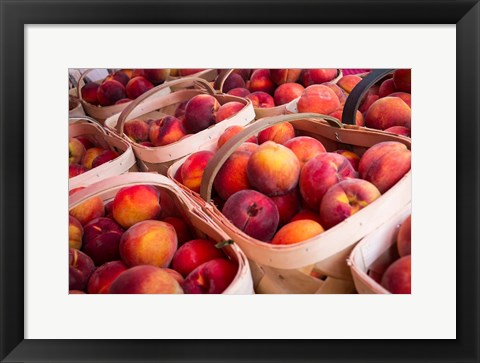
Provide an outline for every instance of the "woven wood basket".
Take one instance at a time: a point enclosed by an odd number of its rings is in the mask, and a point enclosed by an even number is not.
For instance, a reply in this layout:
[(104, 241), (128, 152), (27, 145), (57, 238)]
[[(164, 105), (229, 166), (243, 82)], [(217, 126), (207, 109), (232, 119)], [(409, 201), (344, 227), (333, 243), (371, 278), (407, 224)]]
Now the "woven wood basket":
[[(200, 78), (205, 80), (211, 84), (213, 85), (213, 83), (219, 74), (221, 72), (217, 69), (206, 69), (204, 70), (188, 76), (168, 76), (166, 80), (169, 81), (177, 80), (187, 78)], [(177, 88), (177, 86), (173, 86), (172, 91), (175, 91), (182, 88)]]
[(396, 259), (398, 255), (396, 244), (396, 239), (399, 227), (403, 222), (411, 213), (411, 204), (408, 204), (397, 214), (379, 228), (362, 239), (355, 247), (352, 251), (347, 261), (350, 266), (355, 286), (358, 293), (365, 294), (391, 294), (369, 275), (372, 272), (377, 274), (377, 276), (381, 276), (388, 265)]
[[(136, 185), (152, 185), (165, 192), (171, 197), (184, 220), (190, 225), (197, 235), (196, 238), (207, 238), (219, 243), (230, 239), (228, 235), (219, 228), (201, 209), (182, 193), (178, 187), (170, 180), (164, 176), (154, 173), (128, 173), (122, 175), (108, 178), (91, 185), (73, 194), (69, 198), (69, 210), (92, 197), (99, 196), (105, 203), (113, 199), (117, 192), (124, 187)], [(237, 263), (239, 267), (237, 274), (232, 282), (222, 294), (254, 294), (252, 279), (248, 262), (246, 257), (240, 249), (234, 244), (226, 244), (223, 250), (229, 258)]]
[[(398, 141), (410, 148), (410, 139), (405, 137), (350, 125), (343, 125), (336, 119), (329, 116), (314, 114), (297, 114), (271, 117), (256, 121), (224, 144), (207, 165), (203, 175), (200, 195), (185, 188), (182, 189), (204, 209), (209, 216), (236, 242), (249, 258), (257, 293), (350, 293), (355, 291), (351, 273), (346, 261), (352, 249), (357, 242), (387, 221), (411, 200), (411, 172), (407, 173), (397, 184), (368, 206), (338, 225), (311, 239), (294, 245), (272, 245), (252, 238), (244, 233), (227, 220), (213, 204), (204, 202), (211, 200), (211, 190), (216, 173), (231, 154), (246, 139), (264, 129), (278, 123), (291, 122), (298, 135), (311, 136), (321, 141), (328, 151), (348, 148), (360, 155), (368, 148), (382, 141)], [(171, 179), (183, 162), (179, 161), (170, 168), (168, 175)]]
[[(168, 168), (173, 162), (198, 150), (205, 144), (218, 138), (228, 126), (237, 125), (245, 126), (253, 120), (255, 116), (251, 101), (230, 95), (217, 94), (210, 84), (202, 78), (183, 78), (174, 81), (170, 81), (151, 90), (142, 95), (125, 108), (122, 112), (107, 119), (104, 125), (110, 130), (123, 138), (131, 144), (137, 158), (140, 171), (156, 171), (162, 174), (166, 175)], [(138, 119), (159, 118), (167, 114), (173, 115), (179, 104), (201, 94), (210, 94), (215, 97), (220, 104), (232, 101), (243, 103), (245, 107), (233, 116), (200, 132), (188, 136), (172, 144), (156, 147), (143, 146), (131, 141), (123, 132), (125, 122), (132, 119)], [(157, 92), (163, 92), (163, 88), (171, 88), (175, 87), (179, 90), (156, 98)]]
[(109, 133), (100, 125), (94, 120), (86, 116), (78, 118), (69, 118), (69, 137), (85, 136), (96, 144), (106, 149), (117, 151), (120, 155), (115, 159), (98, 166), (84, 173), (69, 179), (69, 187), (70, 189), (89, 185), (103, 179), (113, 176), (119, 175), (131, 171), (138, 171), (136, 164), (136, 160), (131, 146), (124, 140)]

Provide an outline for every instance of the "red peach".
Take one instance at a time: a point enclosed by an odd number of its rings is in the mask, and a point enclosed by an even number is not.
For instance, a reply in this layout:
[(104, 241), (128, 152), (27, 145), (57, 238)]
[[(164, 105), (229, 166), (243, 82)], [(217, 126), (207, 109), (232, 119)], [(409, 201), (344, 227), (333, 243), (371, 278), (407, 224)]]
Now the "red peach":
[(272, 141), (279, 144), (284, 144), (289, 140), (295, 137), (295, 130), (292, 124), (287, 122), (276, 124), (259, 132), (257, 137), (258, 139), (258, 143), (262, 144), (268, 141)]
[(395, 84), (396, 89), (399, 91), (411, 93), (411, 69), (398, 69), (394, 71), (393, 76), (393, 80)]
[(397, 97), (385, 97), (377, 100), (370, 106), (365, 116), (365, 125), (368, 127), (383, 130), (393, 126), (402, 126), (410, 128), (411, 122), (411, 109), (403, 100)]
[(248, 179), (247, 172), (247, 165), (251, 155), (249, 152), (235, 151), (223, 164), (214, 179), (214, 186), (215, 190), (223, 200), (227, 200), (232, 195), (241, 190), (252, 189), (251, 185)]
[(149, 135), (150, 140), (154, 146), (161, 146), (170, 144), (180, 140), (180, 139), (186, 135), (186, 131), (181, 120), (173, 116), (168, 115), (153, 121), (150, 126)]
[[(358, 126), (364, 126), (365, 124), (364, 118), (361, 112), (357, 110), (356, 112), (355, 123)], [(337, 110), (330, 114), (330, 116), (334, 117), (341, 121), (343, 120), (343, 107), (339, 108), (341, 109), (337, 109)]]
[(100, 85), (101, 84), (99, 84), (95, 82), (90, 82), (86, 84), (81, 88), (81, 96), (84, 101), (89, 103), (93, 105), (99, 105), (99, 101), (97, 96), (97, 92)]
[(387, 153), (394, 151), (400, 151), (407, 150), (407, 147), (403, 144), (399, 142), (393, 141), (389, 141), (387, 142), (381, 142), (374, 145), (369, 148), (362, 156), (360, 160), (358, 170), (360, 178), (365, 179), (368, 170), (372, 165), (374, 163), (384, 155)]
[[(231, 138), (237, 134), (245, 129), (243, 126), (238, 125), (234, 125), (225, 129), (225, 130), (220, 136), (217, 143), (217, 148), (220, 148), (224, 144)], [(254, 143), (257, 144), (258, 142), (257, 137), (254, 135), (244, 142)]]
[(105, 151), (105, 149), (101, 147), (94, 147), (87, 150), (86, 151), (82, 159), (81, 164), (87, 169), (92, 169), (92, 164), (94, 159)]
[(83, 144), (78, 139), (74, 138), (70, 138), (68, 146), (69, 150), (69, 165), (73, 164), (77, 164), (80, 163), (86, 152), (86, 150)]
[(240, 74), (236, 73), (231, 73), (226, 79), (224, 82), (222, 91), (223, 93), (227, 93), (231, 90), (237, 88), (244, 88), (245, 86), (245, 81)]
[(213, 152), (204, 150), (192, 154), (186, 159), (181, 168), (181, 178), (183, 182), (183, 185), (196, 192), (199, 192), (202, 180), (203, 173), (207, 165), (210, 160), (214, 156)]
[(276, 85), (271, 79), (270, 70), (266, 69), (258, 69), (253, 72), (247, 86), (250, 92), (255, 92), (260, 91), (270, 94), (268, 95), (273, 95)]
[(164, 82), (169, 75), (170, 73), (170, 69), (144, 69), (144, 76), (148, 81), (154, 85), (158, 85)]
[(79, 250), (70, 248), (69, 251), (69, 290), (84, 290), (89, 279), (95, 268), (94, 264), (90, 257), (85, 254)]
[(88, 171), (88, 169), (83, 166), (79, 164), (72, 164), (70, 165), (69, 166), (69, 178), (71, 178), (84, 173)]
[(311, 220), (316, 222), (320, 224), (321, 222), (319, 214), (312, 210), (308, 209), (302, 209), (289, 221), (292, 222), (300, 220)]
[(282, 85), (286, 83), (290, 83), (297, 82), (300, 77), (302, 70), (300, 69), (271, 69), (270, 72), (271, 78), (274, 83), (278, 86)]
[(94, 142), (87, 136), (86, 136), (80, 135), (82, 136), (76, 136), (75, 139), (76, 139), (82, 143), (85, 148), (85, 150), (90, 149), (88, 148), (94, 147), (96, 146)]
[(337, 69), (304, 69), (301, 76), (302, 84), (306, 87), (310, 86), (314, 84), (319, 84), (331, 81), (337, 77), (338, 71)]
[(410, 93), (402, 92), (395, 92), (388, 95), (390, 97), (397, 97), (401, 98), (411, 109), (411, 95)]
[(207, 69), (179, 69), (178, 72), (181, 77), (184, 77), (193, 75), (201, 72)]
[(177, 241), (179, 246), (183, 245), (186, 242), (192, 239), (192, 233), (189, 226), (187, 224), (182, 218), (178, 217), (172, 217), (167, 217), (162, 220), (162, 221), (170, 224), (174, 227), (177, 237)]
[(324, 228), (318, 223), (312, 220), (304, 219), (295, 221), (289, 223), (284, 226), (277, 232), (272, 240), (272, 244), (280, 244), (284, 245), (295, 244), (307, 240), (316, 236), (324, 232)]
[(257, 108), (270, 108), (275, 107), (275, 102), (273, 97), (269, 94), (265, 92), (261, 91), (255, 91), (251, 93), (245, 96), (245, 97), (251, 100), (254, 107)]
[(227, 92), (227, 94), (239, 97), (246, 97), (250, 92), (248, 89), (244, 88), (234, 88)]
[(94, 262), (97, 267), (105, 263), (120, 259), (119, 252), (119, 247), (120, 239), (124, 231), (116, 222), (109, 218), (101, 217), (93, 220), (86, 224), (84, 228), (84, 243), (83, 250)]
[(322, 84), (324, 86), (326, 86), (330, 88), (334, 91), (338, 98), (340, 103), (340, 105), (344, 105), (345, 102), (347, 98), (347, 93), (341, 88), (336, 84), (331, 82), (327, 82)]
[(347, 75), (345, 76), (344, 76), (338, 80), (337, 85), (343, 89), (343, 90), (349, 94), (358, 83), (362, 81), (362, 78), (356, 75)]
[(252, 69), (234, 69), (232, 73), (234, 73), (239, 74), (246, 82), (249, 79), (252, 72)]
[(187, 100), (180, 103), (175, 110), (175, 112), (174, 116), (178, 118), (179, 118), (185, 115), (186, 106), (187, 106), (189, 100)]
[(83, 232), (83, 228), (80, 222), (74, 217), (70, 215), (69, 216), (69, 248), (77, 249), (78, 250), (81, 248), (82, 244)]
[(225, 258), (224, 253), (219, 249), (215, 247), (215, 242), (202, 239), (196, 239), (187, 242), (177, 250), (172, 260), (171, 267), (174, 270), (178, 272), (184, 277), (191, 273), (195, 268), (208, 261), (220, 258)]
[(202, 94), (201, 95), (197, 95), (190, 99), (186, 106), (185, 113), (185, 120), (184, 125), (187, 132), (193, 134), (203, 130), (216, 123), (216, 119), (215, 115), (220, 105), (219, 103), (212, 95)]
[(87, 287), (87, 292), (90, 294), (104, 294), (108, 293), (110, 286), (115, 279), (123, 272), (129, 268), (121, 261), (112, 261), (104, 264), (97, 268), (92, 274), (88, 282)]
[(239, 102), (233, 101), (232, 102), (228, 102), (219, 107), (217, 112), (216, 115), (216, 123), (218, 123), (233, 116), (243, 109), (245, 105)]
[(104, 82), (98, 87), (97, 92), (97, 96), (100, 106), (109, 106), (115, 104), (119, 100), (127, 97), (125, 86), (121, 83), (117, 81), (112, 79)]
[(160, 219), (163, 219), (169, 217), (181, 216), (178, 209), (176, 202), (176, 195), (164, 189), (159, 189), (159, 197), (161, 208)]
[(135, 99), (144, 93), (153, 88), (153, 84), (149, 81), (143, 77), (139, 76), (131, 79), (125, 87), (127, 96), (131, 99)]
[(312, 158), (327, 151), (321, 142), (311, 137), (307, 136), (298, 136), (286, 141), (283, 145), (287, 147), (292, 150), (299, 160), (302, 167), (308, 161)]
[(350, 163), (355, 171), (358, 171), (359, 163), (360, 161), (360, 157), (355, 153), (351, 151), (347, 150), (336, 150), (332, 152), (342, 155), (347, 158), (347, 159)]
[[(105, 213), (103, 201), (100, 197), (92, 197), (78, 205), (70, 210), (69, 214), (78, 220), (83, 226), (92, 220), (99, 217), (103, 217)], [(69, 195), (71, 195), (80, 190), (85, 188), (81, 187), (70, 190)]]
[(115, 102), (115, 105), (126, 103), (131, 102), (129, 101), (133, 101), (129, 98), (123, 98)]
[(235, 150), (239, 152), (244, 151), (250, 153), (250, 154), (254, 152), (258, 149), (259, 145), (257, 143), (251, 142), (244, 142)]
[(380, 98), (386, 97), (387, 96), (396, 91), (395, 85), (393, 79), (389, 78), (382, 82), (379, 88), (379, 92), (378, 94)]
[(393, 126), (383, 130), (386, 132), (394, 133), (395, 134), (404, 136), (409, 137), (411, 136), (411, 129), (403, 126)]
[(149, 140), (149, 133), (150, 125), (146, 121), (138, 119), (133, 119), (125, 122), (124, 127), (124, 132), (127, 137), (132, 141), (137, 143), (147, 141)]
[(398, 231), (397, 240), (397, 247), (400, 257), (406, 256), (411, 254), (411, 215), (409, 215), (403, 222), (400, 227)]
[(299, 191), (297, 187), (295, 189), (288, 193), (283, 195), (275, 196), (271, 197), (271, 199), (275, 204), (279, 213), (279, 227), (289, 222), (300, 209), (301, 208)]
[(86, 294), (84, 291), (78, 290), (69, 290), (69, 294)]
[(92, 168), (94, 168), (108, 162), (113, 160), (119, 157), (119, 153), (113, 150), (105, 150), (94, 159), (93, 158), (92, 164)]
[(359, 111), (363, 114), (365, 114), (368, 110), (372, 104), (380, 98), (377, 94), (367, 94), (362, 100), (360, 106), (358, 110)]
[(183, 284), (184, 280), (183, 276), (181, 274), (174, 270), (169, 268), (163, 268), (163, 270), (171, 275), (180, 285)]
[(302, 113), (306, 112), (310, 112), (324, 114), (328, 115), (340, 107), (340, 102), (334, 91), (330, 88), (326, 86), (320, 85), (312, 85), (314, 86), (307, 87), (302, 95), (299, 99), (297, 105), (298, 112)]
[(387, 290), (393, 294), (411, 294), (411, 255), (407, 255), (398, 259), (389, 266), (383, 275), (381, 281), (381, 285)]
[(199, 266), (188, 275), (182, 285), (182, 286), (186, 294), (220, 294), (229, 286), (237, 274), (238, 268), (237, 264), (230, 260), (222, 259), (213, 259)]
[(276, 106), (283, 105), (288, 103), (300, 97), (303, 93), (304, 87), (298, 83), (284, 83), (275, 89), (274, 96), (274, 102)]

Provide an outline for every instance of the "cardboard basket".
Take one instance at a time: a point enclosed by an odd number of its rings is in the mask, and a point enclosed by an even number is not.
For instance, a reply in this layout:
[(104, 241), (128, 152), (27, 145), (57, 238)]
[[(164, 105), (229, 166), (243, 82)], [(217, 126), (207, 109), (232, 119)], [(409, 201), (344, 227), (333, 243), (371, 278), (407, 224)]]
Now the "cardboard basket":
[(69, 119), (69, 137), (85, 136), (93, 142), (106, 149), (111, 149), (117, 151), (120, 155), (115, 159), (98, 166), (84, 173), (69, 179), (69, 189), (86, 186), (109, 177), (122, 174), (131, 171), (138, 171), (136, 164), (136, 160), (131, 146), (124, 140), (109, 133), (94, 120), (86, 116)]
[[(368, 206), (336, 226), (309, 240), (293, 245), (273, 245), (252, 238), (233, 225), (210, 201), (213, 181), (219, 169), (238, 146), (251, 136), (275, 124), (290, 121), (298, 135), (311, 136), (321, 141), (328, 151), (348, 148), (360, 155), (371, 146), (384, 141), (398, 141), (410, 148), (411, 142), (408, 138), (380, 131), (342, 124), (336, 119), (329, 116), (314, 114), (298, 114), (270, 117), (256, 121), (224, 144), (209, 162), (203, 174), (200, 195), (184, 187), (183, 189), (192, 200), (196, 201), (215, 222), (236, 242), (249, 258), (257, 293), (350, 293), (355, 291), (349, 266), (345, 262), (355, 244), (361, 239), (386, 222), (411, 200), (411, 172), (407, 173), (397, 184)], [(168, 174), (172, 179), (181, 163), (180, 161), (172, 165)]]
[[(197, 235), (197, 238), (207, 238), (217, 242), (221, 242), (229, 240), (229, 236), (224, 232), (203, 212), (199, 206), (191, 202), (172, 181), (165, 177), (156, 173), (128, 173), (122, 175), (108, 178), (93, 184), (73, 194), (69, 198), (69, 210), (90, 198), (100, 196), (105, 203), (113, 199), (117, 192), (122, 188), (135, 185), (151, 185), (168, 194), (174, 202), (178, 211), (186, 222), (188, 222)], [(252, 279), (248, 261), (242, 251), (234, 244), (227, 244), (223, 249), (226, 255), (232, 260), (236, 261), (239, 267), (237, 274), (232, 282), (222, 294), (254, 294)]]
[[(251, 101), (230, 95), (217, 94), (210, 84), (202, 78), (183, 78), (162, 84), (142, 95), (125, 108), (122, 112), (107, 119), (104, 124), (108, 129), (127, 140), (132, 146), (137, 157), (140, 170), (145, 171), (156, 171), (162, 174), (166, 175), (169, 166), (177, 160), (199, 150), (204, 144), (217, 139), (229, 126), (236, 125), (245, 126), (253, 120), (255, 116)], [(200, 94), (211, 94), (221, 104), (233, 101), (241, 102), (246, 106), (236, 114), (195, 134), (190, 134), (178, 141), (164, 146), (152, 147), (144, 146), (131, 141), (123, 132), (125, 122), (132, 119), (140, 119), (159, 118), (168, 114), (172, 115), (180, 104)], [(157, 94), (163, 92), (163, 88), (177, 88), (177, 91), (158, 97)]]
[(390, 294), (390, 292), (383, 287), (368, 274), (373, 273), (380, 277), (388, 265), (398, 257), (396, 242), (399, 227), (411, 213), (411, 204), (408, 204), (397, 214), (379, 228), (368, 235), (359, 242), (352, 251), (347, 261), (350, 266), (355, 286), (358, 293), (365, 294)]
[[(109, 117), (119, 113), (134, 101), (132, 101), (123, 103), (116, 105), (107, 106), (93, 105), (83, 100), (81, 93), (81, 89), (85, 83), (84, 77), (95, 69), (88, 69), (82, 73), (78, 81), (76, 92), (78, 98), (81, 103), (86, 114), (99, 122), (103, 125), (106, 119)], [(172, 91), (167, 87), (163, 88), (161, 93), (157, 93), (157, 96), (161, 96), (169, 93)], [(100, 85), (102, 81), (97, 81)]]

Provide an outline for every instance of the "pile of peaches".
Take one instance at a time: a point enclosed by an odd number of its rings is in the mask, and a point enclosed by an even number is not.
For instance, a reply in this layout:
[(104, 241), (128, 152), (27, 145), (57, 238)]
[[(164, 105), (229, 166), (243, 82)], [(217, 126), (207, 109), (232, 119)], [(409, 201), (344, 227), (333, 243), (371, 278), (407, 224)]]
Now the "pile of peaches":
[[(112, 200), (105, 203), (99, 196), (90, 198), (71, 209), (69, 215), (69, 292), (76, 294), (86, 293), (93, 294), (217, 294), (222, 293), (232, 282), (238, 271), (238, 264), (227, 256), (215, 241), (199, 237), (194, 229), (176, 206), (174, 198), (165, 190), (149, 185), (125, 186), (117, 192)], [(83, 188), (71, 190), (70, 195), (77, 192)]]
[(86, 136), (78, 136), (69, 138), (69, 178), (75, 177), (114, 159), (120, 155), (117, 151), (105, 148)]
[[(242, 144), (228, 158), (219, 170), (213, 182), (213, 202), (233, 225), (254, 239), (273, 244), (295, 244), (311, 238), (335, 226), (374, 201), (393, 186), (411, 169), (411, 152), (404, 144), (395, 141), (381, 142), (369, 148), (360, 156), (349, 150), (336, 150), (329, 152), (319, 140), (308, 136), (297, 136), (292, 124), (284, 122), (265, 129)], [(204, 150), (191, 154), (177, 170), (174, 176), (175, 180), (194, 191), (199, 192), (205, 167), (214, 155), (213, 151)], [(218, 141), (220, 145), (240, 131), (241, 127), (236, 126), (227, 129)]]

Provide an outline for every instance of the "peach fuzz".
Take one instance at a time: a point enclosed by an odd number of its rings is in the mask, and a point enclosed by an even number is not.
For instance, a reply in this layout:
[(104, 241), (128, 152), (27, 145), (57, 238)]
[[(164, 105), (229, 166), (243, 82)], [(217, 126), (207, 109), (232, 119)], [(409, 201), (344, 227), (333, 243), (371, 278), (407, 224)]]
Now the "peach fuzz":
[(340, 102), (337, 96), (334, 91), (330, 88), (326, 86), (320, 85), (312, 85), (314, 86), (307, 87), (302, 95), (299, 99), (297, 105), (298, 112), (302, 113), (309, 112), (324, 114), (328, 115), (333, 112), (340, 107)]
[(321, 200), (319, 211), (320, 218), (324, 227), (328, 229), (340, 223), (347, 218), (367, 206), (380, 197), (380, 192), (373, 184), (361, 179), (354, 179), (343, 180), (329, 188)]
[(318, 223), (314, 221), (305, 219), (303, 220), (299, 220), (289, 223), (284, 226), (277, 232), (272, 240), (272, 244), (280, 245), (284, 245), (295, 244), (307, 240), (316, 236), (324, 232), (324, 228)]
[(129, 267), (141, 265), (151, 265), (159, 267), (167, 267), (170, 263), (178, 246), (177, 236), (174, 227), (168, 223), (155, 220), (145, 220), (134, 225), (124, 232), (121, 238), (119, 248), (121, 258)]
[(411, 254), (411, 215), (409, 215), (403, 222), (400, 226), (397, 236), (397, 247), (400, 258), (401, 257)]
[(362, 81), (362, 78), (356, 75), (346, 75), (339, 79), (337, 83), (338, 86), (348, 93), (351, 93), (353, 89), (358, 83)]
[(275, 107), (275, 102), (273, 97), (269, 94), (265, 92), (261, 91), (255, 91), (245, 96), (246, 98), (251, 100), (254, 107), (257, 108), (270, 108)]
[(97, 268), (92, 274), (88, 282), (87, 287), (87, 292), (90, 294), (104, 294), (108, 293), (110, 286), (115, 279), (123, 272), (129, 268), (121, 261), (112, 261), (104, 264)]
[(258, 139), (258, 143), (262, 144), (268, 141), (272, 141), (279, 144), (283, 144), (289, 140), (295, 137), (295, 130), (292, 124), (288, 122), (284, 122), (282, 123), (276, 124), (259, 132), (257, 137)]
[(399, 91), (411, 93), (411, 69), (398, 69), (394, 71), (393, 75), (393, 79), (396, 89)]
[(215, 115), (220, 106), (219, 102), (213, 96), (205, 94), (197, 95), (190, 99), (185, 108), (185, 115), (184, 126), (187, 132), (188, 133), (193, 134), (203, 130), (216, 123), (216, 117)]
[(279, 225), (282, 226), (290, 221), (296, 213), (300, 210), (301, 206), (300, 201), (300, 195), (297, 187), (289, 193), (283, 195), (275, 196), (271, 197), (271, 199), (275, 204), (279, 213)]
[(111, 294), (183, 294), (183, 290), (177, 280), (172, 275), (164, 269), (153, 266), (145, 265), (133, 267), (121, 273), (111, 284), (108, 292)]
[(337, 77), (338, 73), (338, 69), (304, 69), (301, 77), (302, 83), (306, 88), (314, 84), (319, 84), (331, 81)]
[(276, 206), (270, 198), (261, 193), (254, 190), (242, 190), (232, 195), (225, 203), (222, 209), (223, 215), (234, 225), (248, 235), (253, 238), (266, 242), (270, 241), (278, 228), (279, 220), (279, 214)]
[(321, 222), (319, 214), (312, 210), (308, 209), (302, 209), (289, 221), (292, 222), (300, 220), (311, 220), (316, 222), (320, 224)]
[(233, 116), (243, 109), (245, 105), (239, 102), (233, 101), (232, 102), (228, 102), (219, 107), (216, 113), (216, 123), (218, 123)]
[(154, 87), (152, 83), (145, 78), (141, 76), (137, 76), (129, 80), (129, 81), (125, 87), (126, 93), (129, 99), (135, 99), (141, 95)]
[(123, 132), (128, 138), (134, 142), (138, 143), (146, 141), (149, 141), (149, 133), (150, 125), (146, 121), (138, 119), (132, 119), (134, 120), (129, 120), (125, 122)]
[(168, 115), (153, 121), (150, 123), (149, 137), (150, 140), (154, 146), (162, 146), (170, 144), (178, 141), (186, 135), (186, 131), (181, 120), (173, 116)]
[(411, 95), (410, 93), (402, 92), (395, 92), (388, 95), (390, 97), (397, 97), (401, 98), (411, 109)]
[(135, 186), (124, 187), (118, 191), (114, 198), (112, 209), (112, 214), (116, 222), (126, 229), (141, 221), (158, 218), (161, 211), (161, 206), (159, 200), (159, 191), (155, 187), (148, 185), (133, 185)]
[(105, 151), (105, 149), (101, 147), (94, 147), (87, 150), (86, 151), (82, 159), (81, 164), (83, 166), (87, 169), (92, 169), (92, 164), (94, 159)]
[(231, 154), (221, 167), (215, 177), (213, 185), (218, 194), (223, 200), (227, 200), (232, 195), (241, 190), (248, 189), (252, 189), (252, 188), (247, 175), (247, 165), (251, 155), (251, 153), (243, 151), (236, 151)]
[(222, 93), (227, 93), (231, 90), (237, 88), (245, 88), (246, 84), (244, 79), (240, 74), (236, 73), (231, 73), (225, 80), (223, 84)]
[(360, 160), (360, 156), (353, 152), (348, 150), (336, 150), (333, 152), (341, 155), (347, 158), (347, 159), (350, 163), (355, 171), (358, 171), (359, 164)]
[[(358, 126), (364, 126), (365, 124), (364, 118), (361, 112), (357, 110), (356, 112), (355, 123)], [(343, 120), (343, 107), (339, 108), (341, 109), (338, 109), (329, 115), (336, 118), (340, 121), (342, 122)]]
[(186, 277), (182, 286), (186, 294), (220, 294), (229, 286), (236, 276), (238, 269), (238, 265), (233, 261), (225, 259), (213, 259), (199, 266)]
[(272, 96), (276, 87), (275, 83), (271, 79), (270, 71), (267, 69), (257, 69), (252, 73), (249, 81), (247, 87), (251, 93), (261, 91), (266, 93)]
[(368, 127), (383, 130), (393, 126), (402, 126), (410, 128), (411, 122), (411, 109), (403, 100), (397, 97), (385, 97), (377, 100), (370, 106), (365, 116), (365, 125)]
[[(103, 217), (105, 213), (104, 205), (102, 199), (99, 197), (92, 197), (73, 208), (69, 211), (69, 215), (70, 215), (77, 219), (83, 226), (92, 220), (99, 217)], [(80, 190), (85, 188), (82, 187), (73, 189), (69, 192), (69, 196)]]
[(86, 150), (82, 142), (75, 138), (71, 138), (70, 137), (68, 146), (69, 152), (69, 165), (73, 164), (77, 164), (80, 163), (86, 152)]
[(174, 227), (177, 237), (177, 241), (179, 246), (183, 245), (186, 242), (192, 239), (193, 238), (192, 233), (190, 229), (190, 227), (182, 218), (178, 217), (172, 217), (174, 216), (170, 217), (165, 217), (162, 221), (170, 224)]
[(324, 145), (318, 140), (308, 136), (297, 136), (285, 142), (283, 145), (292, 150), (297, 157), (300, 162), (302, 167), (308, 161), (312, 158), (322, 153), (326, 152)]
[(300, 78), (302, 71), (302, 69), (270, 69), (270, 75), (273, 82), (278, 86), (280, 86), (286, 83), (291, 83), (298, 82), (296, 81)]
[(331, 186), (346, 178), (356, 177), (356, 173), (348, 160), (343, 156), (335, 153), (327, 152), (318, 155), (307, 162), (302, 168), (299, 181), (299, 186), (301, 195), (308, 207), (314, 210), (318, 210), (321, 201), (324, 195)]
[(82, 98), (84, 101), (93, 105), (99, 105), (98, 97), (97, 96), (97, 92), (100, 85), (101, 84), (99, 84), (95, 82), (90, 82), (86, 84), (81, 88), (81, 94)]
[(404, 136), (409, 137), (411, 136), (411, 129), (403, 126), (391, 126), (393, 127), (388, 128), (383, 131), (393, 133), (395, 134)]
[[(217, 148), (219, 148), (235, 135), (239, 133), (245, 129), (243, 126), (237, 125), (233, 125), (225, 129), (225, 130), (220, 136), (217, 143)], [(255, 135), (244, 141), (257, 144), (258, 142), (257, 137)]]
[(211, 260), (219, 258), (226, 258), (222, 250), (215, 247), (215, 242), (203, 239), (196, 239), (187, 242), (177, 250), (172, 260), (171, 267), (174, 270), (180, 273), (183, 277), (187, 277), (193, 270), (202, 264)]
[(274, 93), (274, 102), (276, 106), (283, 105), (288, 103), (298, 98), (302, 95), (305, 88), (299, 83), (284, 83), (278, 87), (277, 87)]
[(180, 175), (181, 175), (182, 184), (191, 190), (199, 193), (201, 184), (203, 173), (208, 163), (213, 157), (214, 153), (210, 151), (200, 151), (192, 154), (187, 158), (181, 167)]
[(381, 280), (381, 285), (392, 294), (411, 294), (411, 255), (407, 255), (398, 259), (390, 265), (384, 273)]
[(245, 97), (249, 94), (251, 93), (248, 89), (244, 88), (234, 88), (227, 92), (227, 94), (240, 97)]
[(108, 80), (104, 82), (98, 87), (97, 92), (97, 97), (98, 101), (101, 106), (109, 106), (115, 104), (119, 100), (127, 97), (125, 86), (121, 83), (117, 81), (112, 79), (113, 80)]
[(250, 157), (247, 164), (247, 174), (250, 184), (257, 190), (269, 196), (281, 195), (287, 193), (296, 187), (299, 178), (301, 166), (300, 162), (294, 153), (289, 148), (271, 141), (267, 141), (260, 146)]
[(70, 215), (69, 216), (69, 248), (77, 249), (78, 250), (80, 249), (82, 245), (83, 233), (83, 228), (80, 222), (74, 217)]
[(386, 97), (392, 93), (396, 92), (395, 83), (394, 85), (393, 79), (390, 78), (382, 82), (379, 88), (379, 92), (378, 94), (380, 98)]

